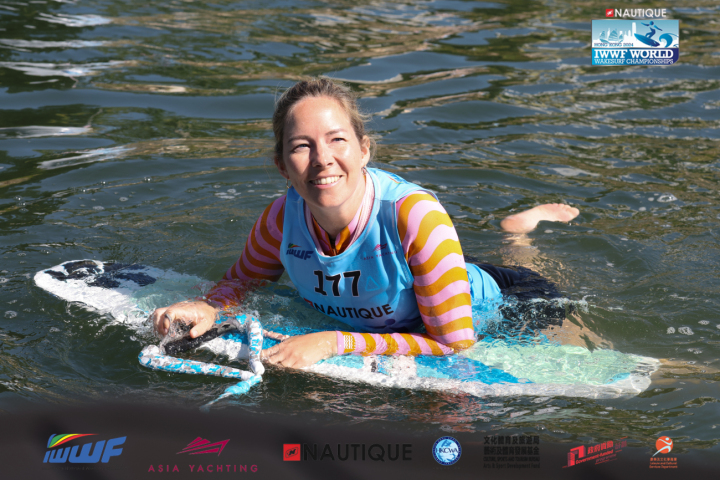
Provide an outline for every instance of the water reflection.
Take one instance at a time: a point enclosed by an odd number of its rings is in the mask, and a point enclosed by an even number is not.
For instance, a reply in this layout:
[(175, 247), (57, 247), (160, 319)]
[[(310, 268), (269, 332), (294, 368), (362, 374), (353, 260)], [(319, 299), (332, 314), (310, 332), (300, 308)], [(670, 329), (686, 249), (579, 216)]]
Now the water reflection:
[(50, 76), (62, 76), (71, 78), (94, 75), (98, 74), (101, 70), (111, 68), (117, 68), (126, 65), (126, 62), (118, 61), (113, 62), (95, 63), (91, 63), (79, 65), (66, 64), (15, 62), (0, 62), (0, 68), (6, 68), (11, 69), (25, 73), (26, 75), (43, 77)]
[(59, 24), (70, 27), (84, 27), (104, 25), (112, 22), (112, 19), (97, 15), (77, 15), (59, 14), (53, 15), (44, 13), (40, 13), (37, 18), (43, 21), (51, 23)]
[(116, 159), (126, 155), (134, 149), (127, 147), (114, 147), (112, 148), (104, 148), (83, 152), (74, 152), (78, 155), (57, 159), (44, 161), (39, 163), (39, 167), (43, 169), (52, 169), (104, 161), (111, 159)]
[[(626, 353), (675, 358), (676, 366), (662, 369), (657, 385), (635, 400), (477, 399), (460, 395), (421, 394), (320, 381), (308, 375), (286, 376), (249, 401), (256, 408), (331, 411), (352, 422), (372, 418), (446, 424), (455, 429), (524, 428), (566, 440), (593, 436), (602, 441), (627, 428), (638, 441), (652, 442), (660, 432), (675, 428), (677, 448), (705, 448), (716, 442), (711, 426), (720, 424), (716, 399), (719, 330), (716, 326), (718, 257), (720, 81), (716, 24), (708, 20), (719, 8), (680, 0), (670, 10), (682, 23), (682, 64), (672, 68), (606, 68), (589, 66), (589, 21), (603, 11), (597, 4), (525, 2), (418, 1), (409, 4), (377, 1), (166, 2), (109, 1), (91, 5), (68, 1), (0, 5), (0, 187), (1, 273), (0, 297), (18, 317), (4, 320), (0, 376), (7, 395), (70, 400), (98, 391), (159, 400), (175, 395), (192, 404), (194, 388), (213, 396), (215, 383), (158, 379), (128, 363), (139, 346), (119, 327), (92, 339), (99, 349), (61, 367), (54, 360), (87, 345), (79, 327), (98, 318), (28, 290), (23, 276), (62, 261), (86, 257), (138, 261), (214, 279), (233, 261), (251, 224), (284, 183), (267, 168), (271, 141), (269, 118), (276, 92), (303, 76), (323, 74), (345, 79), (361, 94), (363, 107), (375, 116), (371, 127), (381, 139), (376, 163), (437, 192), (458, 227), (466, 252), (490, 262), (528, 265), (557, 281), (570, 298), (589, 303), (582, 322)], [(523, 208), (560, 201), (571, 202), (583, 212), (572, 226), (543, 226), (526, 239), (503, 245), (497, 219)], [(119, 353), (102, 373), (83, 381), (85, 367), (103, 356), (101, 350)], [(48, 355), (24, 348), (19, 334), (39, 338)], [(290, 302), (263, 315), (291, 315), (298, 307)], [(691, 361), (708, 371), (680, 368)]]
[(0, 138), (5, 138), (9, 137), (14, 138), (29, 138), (53, 136), (84, 135), (90, 133), (92, 128), (90, 126), (82, 127), (61, 127), (39, 126), (30, 126), (26, 127), (20, 127), (0, 128)]
[(0, 39), (0, 44), (19, 49), (52, 49), (75, 48), (98, 47), (108, 44), (107, 42), (101, 41), (87, 41), (79, 40), (57, 41), (28, 40), (18, 39)]

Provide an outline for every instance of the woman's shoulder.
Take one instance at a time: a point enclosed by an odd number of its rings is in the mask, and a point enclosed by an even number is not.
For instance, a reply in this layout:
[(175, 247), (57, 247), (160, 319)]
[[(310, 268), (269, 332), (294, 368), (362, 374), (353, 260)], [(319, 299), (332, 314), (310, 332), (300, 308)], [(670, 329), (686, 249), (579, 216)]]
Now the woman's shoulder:
[(261, 226), (267, 228), (267, 230), (282, 233), (282, 227), (284, 219), (284, 212), (287, 195), (282, 195), (267, 206), (258, 220), (258, 222)]
[(287, 195), (282, 195), (279, 197), (272, 201), (265, 209), (262, 216), (270, 215), (272, 214), (274, 216), (283, 212), (287, 197)]
[(434, 194), (425, 189), (420, 185), (411, 182), (393, 173), (378, 169), (369, 169), (374, 175), (377, 180), (376, 191), (376, 197), (385, 200), (392, 200), (399, 201), (417, 193), (423, 193), (434, 198)]

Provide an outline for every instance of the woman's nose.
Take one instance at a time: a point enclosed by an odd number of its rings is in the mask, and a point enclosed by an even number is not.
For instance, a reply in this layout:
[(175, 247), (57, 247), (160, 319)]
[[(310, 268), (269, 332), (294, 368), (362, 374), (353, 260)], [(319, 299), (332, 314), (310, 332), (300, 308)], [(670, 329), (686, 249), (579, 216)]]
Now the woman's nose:
[(322, 142), (318, 142), (316, 146), (312, 160), (312, 165), (318, 167), (324, 167), (332, 164), (334, 161), (331, 150), (329, 147)]

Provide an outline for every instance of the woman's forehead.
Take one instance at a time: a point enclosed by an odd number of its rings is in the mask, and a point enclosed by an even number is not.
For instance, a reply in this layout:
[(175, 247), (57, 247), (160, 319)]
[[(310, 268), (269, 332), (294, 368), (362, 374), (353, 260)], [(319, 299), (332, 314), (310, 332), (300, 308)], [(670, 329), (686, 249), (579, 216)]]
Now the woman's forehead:
[(352, 128), (350, 118), (342, 104), (334, 98), (328, 97), (308, 97), (296, 103), (289, 112), (286, 118), (286, 127), (289, 129), (293, 127), (297, 127), (316, 126), (318, 121), (328, 122), (334, 125), (332, 130)]

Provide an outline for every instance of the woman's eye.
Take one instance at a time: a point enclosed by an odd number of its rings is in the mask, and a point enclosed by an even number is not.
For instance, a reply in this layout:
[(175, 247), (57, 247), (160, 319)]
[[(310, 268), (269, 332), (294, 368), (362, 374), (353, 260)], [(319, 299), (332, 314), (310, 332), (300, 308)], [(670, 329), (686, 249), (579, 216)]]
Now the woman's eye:
[(345, 138), (341, 137), (337, 137), (333, 139), (333, 142), (340, 141), (345, 141)]
[(301, 144), (294, 146), (292, 149), (293, 152), (298, 151), (304, 148), (308, 148), (310, 146), (307, 144)]

